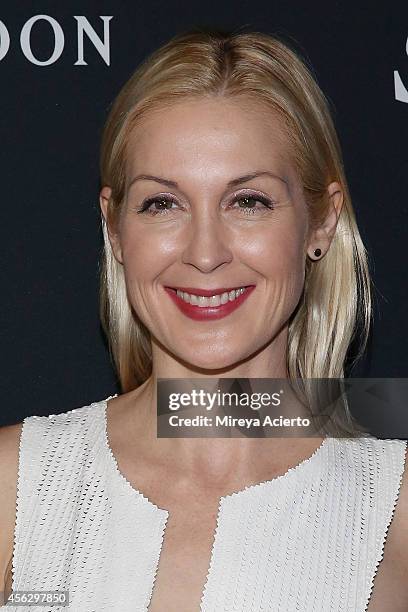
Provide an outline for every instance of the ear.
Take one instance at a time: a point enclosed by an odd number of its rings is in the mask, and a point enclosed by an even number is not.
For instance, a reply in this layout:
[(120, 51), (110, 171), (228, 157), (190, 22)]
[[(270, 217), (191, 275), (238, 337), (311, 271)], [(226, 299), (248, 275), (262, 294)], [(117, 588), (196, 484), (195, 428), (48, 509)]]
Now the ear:
[(120, 244), (120, 240), (118, 232), (112, 227), (109, 217), (108, 212), (108, 208), (112, 193), (112, 188), (105, 186), (101, 189), (99, 199), (101, 211), (105, 221), (109, 239), (112, 249), (114, 255), (116, 259), (119, 263), (123, 264), (121, 247)]
[[(344, 201), (343, 191), (341, 185), (337, 182), (331, 182), (327, 189), (329, 200), (329, 211), (324, 221), (315, 229), (310, 233), (308, 253), (311, 259), (315, 260), (322, 258), (329, 249), (336, 230), (337, 224)], [(314, 253), (315, 248), (321, 249), (321, 255), (317, 257)]]

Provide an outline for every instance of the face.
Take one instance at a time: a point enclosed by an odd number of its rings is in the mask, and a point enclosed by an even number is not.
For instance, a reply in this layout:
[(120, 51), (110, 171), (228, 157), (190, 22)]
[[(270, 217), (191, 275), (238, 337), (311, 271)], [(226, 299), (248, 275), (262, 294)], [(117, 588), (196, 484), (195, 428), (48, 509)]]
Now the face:
[[(191, 364), (192, 368), (216, 369), (230, 367), (240, 361), (255, 359), (261, 348), (271, 362), (280, 358), (286, 341), (287, 323), (299, 300), (303, 289), (309, 225), (306, 205), (300, 183), (290, 160), (288, 145), (278, 119), (251, 106), (220, 99), (181, 102), (163, 112), (149, 115), (131, 134), (127, 155), (127, 190), (117, 233), (109, 235), (115, 256), (123, 265), (129, 299), (135, 311), (152, 334), (154, 356), (166, 354), (168, 359)], [(208, 304), (202, 299), (185, 296), (190, 304), (177, 297), (176, 288), (193, 288), (219, 294), (221, 289), (229, 289), (228, 296), (215, 298), (208, 307), (201, 310), (199, 304)], [(106, 203), (111, 191), (106, 187), (101, 194), (101, 207), (106, 219)], [(246, 288), (236, 301), (232, 300), (232, 288)]]

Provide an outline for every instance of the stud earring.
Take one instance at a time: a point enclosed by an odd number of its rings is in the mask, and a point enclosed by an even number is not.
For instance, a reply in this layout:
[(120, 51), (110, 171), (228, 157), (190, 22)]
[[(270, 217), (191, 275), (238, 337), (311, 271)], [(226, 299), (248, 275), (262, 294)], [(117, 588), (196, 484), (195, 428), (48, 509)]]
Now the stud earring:
[(316, 257), (320, 257), (321, 253), (321, 249), (318, 248), (314, 250), (314, 254)]

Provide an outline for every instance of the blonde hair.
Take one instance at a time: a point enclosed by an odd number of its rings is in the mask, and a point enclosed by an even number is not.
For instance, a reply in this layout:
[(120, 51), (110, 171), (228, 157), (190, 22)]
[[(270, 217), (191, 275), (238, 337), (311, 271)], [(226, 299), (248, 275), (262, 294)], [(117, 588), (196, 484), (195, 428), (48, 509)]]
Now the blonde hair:
[[(304, 289), (300, 300), (289, 321), (287, 370), (289, 379), (344, 378), (344, 365), (351, 342), (356, 338), (361, 348), (353, 361), (353, 366), (365, 350), (371, 322), (371, 296), (368, 257), (359, 233), (344, 170), (341, 149), (326, 99), (305, 61), (279, 37), (257, 32), (226, 32), (197, 28), (176, 36), (151, 54), (137, 69), (119, 93), (112, 106), (103, 131), (100, 163), (101, 183), (112, 188), (107, 215), (108, 225), (114, 227), (120, 215), (125, 193), (125, 169), (127, 144), (132, 130), (145, 114), (155, 111), (165, 112), (166, 106), (191, 98), (215, 96), (231, 99), (242, 97), (260, 103), (278, 116), (287, 135), (294, 163), (303, 186), (311, 223), (318, 223), (329, 211), (327, 185), (337, 180), (343, 189), (344, 200), (336, 231), (329, 250), (321, 260), (313, 262), (307, 258)], [(104, 244), (100, 272), (100, 316), (123, 392), (127, 392), (142, 384), (151, 375), (152, 363), (150, 333), (133, 310), (127, 296), (123, 267), (115, 258), (109, 240), (105, 221), (101, 215)], [(338, 431), (352, 435), (365, 435), (361, 426), (354, 422), (345, 399), (344, 408), (335, 418)]]

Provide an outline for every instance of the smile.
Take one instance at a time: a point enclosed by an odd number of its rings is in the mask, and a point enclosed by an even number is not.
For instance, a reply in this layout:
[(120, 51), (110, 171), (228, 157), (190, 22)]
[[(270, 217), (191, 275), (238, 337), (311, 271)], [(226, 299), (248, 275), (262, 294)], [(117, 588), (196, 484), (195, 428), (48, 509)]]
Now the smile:
[(227, 289), (202, 290), (198, 289), (190, 292), (184, 291), (180, 288), (165, 287), (165, 290), (182, 313), (195, 320), (213, 320), (226, 316), (238, 308), (244, 302), (255, 287), (255, 285)]

